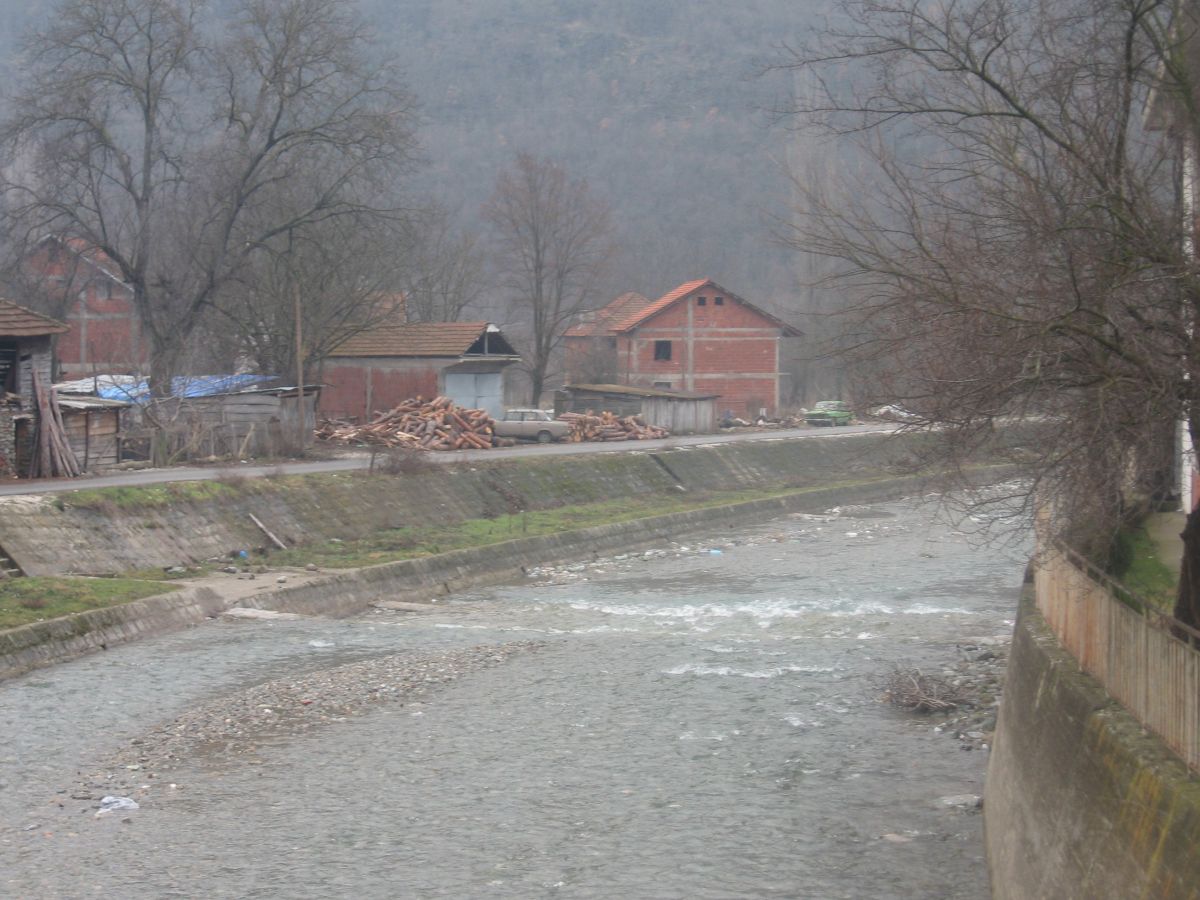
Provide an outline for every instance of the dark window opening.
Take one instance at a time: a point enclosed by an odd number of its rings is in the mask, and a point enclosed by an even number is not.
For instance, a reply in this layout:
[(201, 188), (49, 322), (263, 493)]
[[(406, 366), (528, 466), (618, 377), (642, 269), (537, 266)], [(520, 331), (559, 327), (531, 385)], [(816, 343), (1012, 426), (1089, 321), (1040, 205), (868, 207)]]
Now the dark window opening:
[(718, 306), (723, 305), (724, 299), (723, 297), (714, 297), (714, 304)]
[(668, 361), (671, 360), (671, 346), (672, 342), (668, 340), (656, 340), (654, 350), (654, 360)]
[(17, 378), (18, 368), (18, 346), (16, 342), (10, 341), (0, 341), (0, 390), (12, 393), (17, 393), (20, 386)]
[(697, 306), (705, 306), (707, 301), (705, 297), (701, 296), (697, 298)]
[(653, 387), (657, 389), (670, 390), (672, 386), (671, 382), (653, 382)]

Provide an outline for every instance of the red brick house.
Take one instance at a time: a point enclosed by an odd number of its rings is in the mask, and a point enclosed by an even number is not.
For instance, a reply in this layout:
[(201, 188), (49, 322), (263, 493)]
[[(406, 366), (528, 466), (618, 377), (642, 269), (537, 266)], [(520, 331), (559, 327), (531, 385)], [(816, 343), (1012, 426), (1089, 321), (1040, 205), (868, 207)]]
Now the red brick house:
[(774, 415), (779, 411), (781, 392), (781, 345), (785, 339), (799, 337), (802, 333), (707, 278), (684, 283), (654, 302), (636, 293), (626, 293), (565, 332), (564, 341), (568, 382), (607, 382), (718, 395), (717, 406), (741, 416)]
[(128, 373), (145, 370), (150, 354), (133, 301), (133, 291), (122, 279), (118, 268), (105, 253), (81, 240), (47, 237), (41, 241), (27, 261), (27, 272), (41, 296), (39, 305), (52, 311), (68, 325), (67, 332), (58, 336), (55, 346), (58, 379), (75, 379), (98, 373)]
[(447, 396), (463, 407), (487, 409), (493, 416), (501, 415), (504, 393), (503, 370), (520, 358), (497, 327), (485, 322), (435, 323), (378, 326), (353, 336), (334, 349), (325, 359), (321, 379), (324, 385), (319, 403), (322, 415), (367, 422), (376, 411), (385, 411), (412, 397)]

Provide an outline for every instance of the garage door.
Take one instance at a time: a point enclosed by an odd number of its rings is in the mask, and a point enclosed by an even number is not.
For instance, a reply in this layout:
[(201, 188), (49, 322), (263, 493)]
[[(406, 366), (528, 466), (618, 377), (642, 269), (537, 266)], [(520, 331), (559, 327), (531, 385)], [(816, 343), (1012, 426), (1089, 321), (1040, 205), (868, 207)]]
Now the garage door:
[(499, 417), (503, 412), (502, 387), (502, 375), (498, 373), (444, 373), (444, 393), (460, 406), (485, 410), (494, 417)]

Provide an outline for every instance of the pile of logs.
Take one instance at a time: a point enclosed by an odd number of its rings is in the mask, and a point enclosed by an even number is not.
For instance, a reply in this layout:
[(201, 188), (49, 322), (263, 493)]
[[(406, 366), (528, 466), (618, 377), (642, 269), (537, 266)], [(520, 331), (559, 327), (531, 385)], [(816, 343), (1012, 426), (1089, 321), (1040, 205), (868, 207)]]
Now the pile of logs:
[(568, 423), (571, 429), (568, 440), (573, 442), (645, 440), (668, 437), (669, 433), (666, 429), (648, 425), (638, 416), (620, 417), (611, 412), (605, 411), (598, 414), (564, 412), (557, 418)]
[(316, 430), (316, 439), (333, 442), (419, 450), (489, 449), (492, 445), (493, 421), (486, 411), (459, 407), (446, 397), (437, 397), (427, 402), (418, 397), (405, 401), (389, 411), (377, 414), (371, 422), (361, 425), (327, 419), (321, 422)]
[(78, 477), (82, 470), (71, 447), (63, 421), (55, 390), (43, 384), (38, 371), (34, 369), (32, 375), (33, 396), (36, 407), (36, 430), (34, 436), (34, 451), (31, 458), (29, 477), (34, 478), (65, 477)]

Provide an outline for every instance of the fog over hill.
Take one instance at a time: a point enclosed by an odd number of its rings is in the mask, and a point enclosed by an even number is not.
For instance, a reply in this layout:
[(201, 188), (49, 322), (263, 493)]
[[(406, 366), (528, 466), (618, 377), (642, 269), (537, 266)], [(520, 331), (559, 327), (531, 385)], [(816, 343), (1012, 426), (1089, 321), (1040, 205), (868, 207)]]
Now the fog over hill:
[[(796, 278), (804, 263), (772, 242), (770, 219), (787, 216), (790, 194), (785, 162), (820, 173), (784, 127), (770, 125), (769, 108), (789, 95), (786, 72), (759, 76), (764, 64), (781, 58), (780, 45), (797, 41), (832, 5), (831, 0), (685, 0), (669, 3), (657, 0), (362, 0), (362, 9), (375, 25), (379, 45), (401, 63), (423, 109), (420, 136), (426, 163), (414, 179), (418, 192), (435, 196), (466, 224), (479, 226), (478, 211), (491, 192), (497, 172), (521, 149), (556, 159), (611, 204), (623, 252), (606, 293), (633, 290), (654, 296), (691, 277), (710, 276), (735, 292), (796, 319), (805, 303)], [(45, 0), (0, 0), (0, 49), (10, 58), (16, 35), (54, 6)]]

